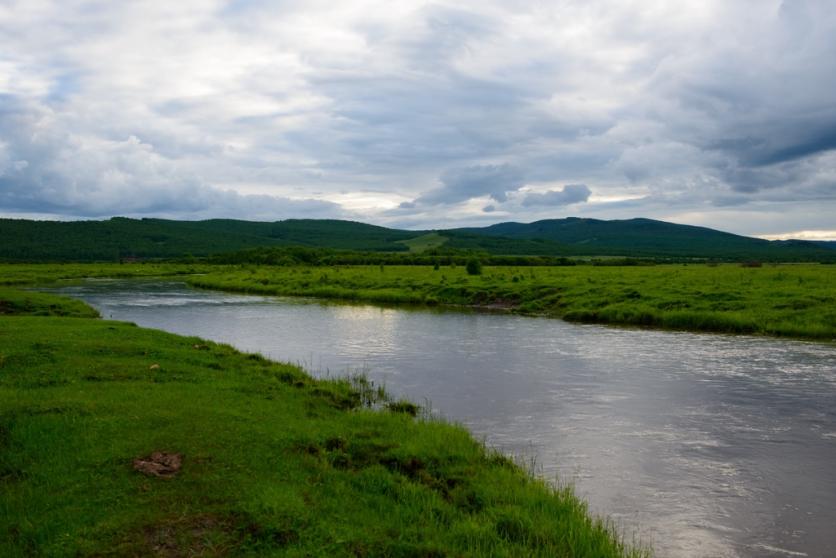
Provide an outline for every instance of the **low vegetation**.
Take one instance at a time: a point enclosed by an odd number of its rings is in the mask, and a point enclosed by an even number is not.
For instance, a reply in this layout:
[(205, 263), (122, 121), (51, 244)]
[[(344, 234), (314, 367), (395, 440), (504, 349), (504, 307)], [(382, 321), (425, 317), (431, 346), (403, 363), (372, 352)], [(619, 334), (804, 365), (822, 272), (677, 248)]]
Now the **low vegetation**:
[(632, 325), (685, 330), (772, 335), (825, 340), (836, 339), (836, 267), (820, 265), (772, 265), (753, 267), (727, 264), (718, 266), (702, 265), (520, 267), (483, 267), (481, 275), (469, 275), (465, 266), (411, 266), (289, 267), (246, 266), (220, 268), (204, 275), (189, 277), (188, 282), (199, 287), (262, 294), (304, 296), (389, 303), (499, 307), (524, 314), (552, 316), (580, 322)]
[(180, 276), (207, 272), (220, 269), (215, 266), (187, 264), (155, 263), (113, 264), (114, 263), (82, 264), (0, 264), (0, 286), (11, 286), (40, 285), (84, 279), (159, 277)]
[(0, 556), (225, 556), (256, 555), (311, 556), (545, 556), (583, 557), (638, 556), (645, 552), (626, 548), (603, 522), (590, 518), (585, 507), (568, 489), (555, 489), (531, 477), (505, 457), (475, 442), (465, 429), (431, 419), (408, 401), (388, 401), (380, 390), (362, 379), (316, 381), (296, 367), (269, 361), (256, 354), (242, 354), (226, 346), (90, 317), (75, 301), (5, 289), (0, 294), (4, 306), (22, 309), (0, 317)]

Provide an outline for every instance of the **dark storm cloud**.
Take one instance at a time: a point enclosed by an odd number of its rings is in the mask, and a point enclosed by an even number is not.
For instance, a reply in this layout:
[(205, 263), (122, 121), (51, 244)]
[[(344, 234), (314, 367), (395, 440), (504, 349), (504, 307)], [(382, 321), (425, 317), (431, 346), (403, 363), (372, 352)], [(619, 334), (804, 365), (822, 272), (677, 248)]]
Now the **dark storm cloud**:
[(442, 174), (441, 178), (442, 186), (424, 193), (415, 200), (415, 205), (431, 205), (454, 204), (478, 197), (487, 196), (498, 202), (507, 202), (509, 192), (516, 192), (525, 184), (522, 170), (507, 164), (502, 165), (481, 165), (449, 170)]
[(590, 189), (584, 184), (570, 184), (565, 186), (560, 190), (551, 190), (544, 193), (534, 193), (528, 194), (523, 198), (522, 205), (525, 207), (538, 206), (563, 206), (587, 201), (591, 193)]
[[(800, 133), (795, 142), (789, 143), (784, 142), (764, 148), (760, 145), (753, 146), (754, 148), (743, 161), (755, 166), (762, 166), (791, 161), (836, 149), (836, 122), (822, 129), (818, 130), (804, 125), (801, 135)], [(784, 129), (782, 133), (786, 134), (791, 131)]]
[(708, 148), (728, 154), (741, 166), (752, 169), (795, 161), (836, 150), (836, 115), (823, 111), (818, 115), (806, 115), (802, 117), (795, 117), (784, 115), (775, 115), (774, 121), (754, 124), (750, 123), (739, 123), (738, 133), (743, 132), (747, 134), (715, 140)]

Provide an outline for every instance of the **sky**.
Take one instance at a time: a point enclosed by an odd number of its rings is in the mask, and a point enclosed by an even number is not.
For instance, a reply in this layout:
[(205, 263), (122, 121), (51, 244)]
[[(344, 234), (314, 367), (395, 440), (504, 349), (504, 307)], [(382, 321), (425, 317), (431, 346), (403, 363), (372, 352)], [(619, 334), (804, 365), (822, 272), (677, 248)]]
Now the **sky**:
[(605, 219), (648, 217), (756, 236), (836, 239), (836, 3), (831, 0), (630, 0), (429, 2), (425, 1), (213, 0), (144, 1), (0, 0), (0, 216), (47, 219), (98, 219), (121, 216), (197, 219), (220, 217), (270, 221), (289, 218), (341, 218), (409, 229), (442, 228), (575, 216)]

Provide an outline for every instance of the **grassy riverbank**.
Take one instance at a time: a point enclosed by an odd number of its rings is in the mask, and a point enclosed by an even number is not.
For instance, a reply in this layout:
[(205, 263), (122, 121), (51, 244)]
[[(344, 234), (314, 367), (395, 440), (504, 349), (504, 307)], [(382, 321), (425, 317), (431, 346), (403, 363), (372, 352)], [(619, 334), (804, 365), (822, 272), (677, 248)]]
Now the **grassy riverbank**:
[(644, 326), (680, 330), (771, 335), (830, 341), (836, 339), (836, 266), (810, 264), (768, 265), (761, 267), (742, 267), (736, 264), (716, 265), (597, 266), (541, 267), (485, 266), (482, 275), (468, 276), (464, 266), (337, 266), (333, 267), (181, 264), (0, 264), (0, 285), (20, 285), (80, 279), (86, 277), (131, 277), (180, 276), (196, 287), (272, 295), (305, 296), (368, 302), (493, 307), (530, 315), (543, 315), (581, 322)]
[[(378, 392), (361, 382), (313, 380), (298, 368), (237, 352), (230, 347), (89, 317), (95, 312), (61, 297), (4, 290), (0, 294), (4, 307), (18, 309), (0, 317), (0, 556), (217, 556), (258, 555), (309, 556), (638, 556), (639, 552), (626, 550), (600, 522), (590, 519), (583, 504), (567, 490), (555, 491), (472, 439), (464, 428), (413, 416), (413, 405), (386, 405)], [(183, 460), (162, 478), (145, 474), (155, 451)], [(368, 407), (377, 398), (379, 410)]]
[(683, 330), (774, 335), (825, 340), (836, 340), (836, 266), (814, 265), (780, 265), (748, 268), (730, 264), (717, 266), (699, 265), (538, 267), (485, 267), (482, 275), (469, 276), (463, 266), (434, 269), (430, 266), (359, 266), (326, 268), (247, 266), (217, 269), (206, 274), (189, 278), (191, 284), (199, 287), (262, 294), (304, 296), (391, 303), (470, 305), (503, 308), (521, 313), (559, 317), (572, 321), (645, 326)]
[(68, 281), (91, 278), (167, 277), (210, 272), (225, 268), (214, 266), (198, 264), (142, 263), (123, 264), (113, 263), (81, 263), (61, 264), (0, 264), (0, 286), (31, 286), (35, 284), (45, 284), (62, 281)]

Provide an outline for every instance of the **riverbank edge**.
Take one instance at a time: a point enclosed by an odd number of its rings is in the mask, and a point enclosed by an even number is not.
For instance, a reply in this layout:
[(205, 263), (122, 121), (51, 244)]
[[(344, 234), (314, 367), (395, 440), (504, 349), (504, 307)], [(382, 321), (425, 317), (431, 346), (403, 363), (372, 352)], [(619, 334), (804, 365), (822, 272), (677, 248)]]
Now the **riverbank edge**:
[[(561, 310), (558, 306), (547, 309), (533, 309), (524, 302), (503, 298), (502, 293), (488, 293), (485, 302), (466, 304), (441, 298), (437, 293), (410, 293), (405, 296), (396, 296), (384, 291), (378, 293), (365, 291), (343, 292), (317, 288), (305, 290), (288, 289), (275, 285), (230, 285), (214, 281), (206, 273), (199, 276), (184, 276), (183, 280), (190, 286), (200, 289), (251, 295), (305, 298), (351, 303), (366, 303), (393, 307), (440, 308), (452, 310), (470, 310), (511, 314), (536, 318), (559, 319), (572, 323), (648, 329), (662, 331), (759, 336), (780, 339), (787, 339), (836, 345), (836, 334), (830, 333), (819, 335), (801, 335), (781, 330), (760, 329), (754, 325), (741, 324), (733, 320), (727, 320), (721, 312), (686, 316), (682, 314), (671, 316), (649, 313), (645, 310), (633, 312), (627, 311), (614, 315), (604, 315), (595, 311)], [(482, 289), (479, 296), (484, 296)]]
[[(288, 273), (285, 268), (226, 266), (199, 264), (143, 264), (0, 264), (0, 286), (22, 286), (108, 277), (118, 279), (163, 277), (170, 280), (181, 280), (194, 287), (217, 291), (268, 296), (286, 296), (382, 305), (474, 310), (511, 313), (523, 316), (561, 319), (574, 323), (645, 328), (666, 331), (752, 335), (806, 341), (836, 345), (836, 331), (833, 324), (836, 314), (836, 293), (826, 290), (811, 298), (801, 287), (803, 281), (829, 284), (830, 274), (836, 272), (832, 266), (805, 266), (793, 265), (746, 269), (735, 266), (668, 266), (658, 271), (665, 273), (712, 273), (728, 281), (728, 273), (740, 272), (744, 282), (757, 274), (773, 274), (762, 290), (766, 300), (760, 299), (750, 305), (736, 301), (735, 290), (743, 287), (733, 283), (725, 285), (733, 292), (708, 294), (726, 297), (743, 312), (686, 307), (699, 295), (685, 293), (676, 300), (656, 300), (656, 307), (639, 294), (648, 286), (633, 282), (630, 273), (654, 268), (626, 268), (618, 276), (623, 280), (616, 292), (606, 291), (606, 273), (614, 268), (589, 266), (584, 272), (585, 288), (601, 287), (597, 300), (564, 290), (561, 285), (533, 281), (533, 270), (525, 278), (517, 268), (499, 268), (515, 276), (495, 284), (450, 282), (446, 285), (394, 285), (386, 282), (398, 279), (381, 269), (374, 280), (380, 282), (367, 287), (345, 287), (337, 283), (340, 273), (354, 268), (289, 268), (308, 274), (330, 275), (330, 285), (311, 280), (306, 287), (274, 281), (272, 275)], [(789, 307), (781, 317), (768, 316), (771, 296), (779, 294), (781, 303)], [(241, 270), (258, 269), (264, 284), (251, 278), (243, 280)], [(795, 290), (788, 293), (777, 293), (772, 285), (793, 283)], [(816, 270), (813, 276), (801, 277), (799, 269)], [(441, 277), (457, 270), (443, 268), (439, 273)], [(814, 316), (819, 322), (805, 321), (806, 316)], [(727, 305), (726, 299), (720, 299), (720, 307)], [(828, 321), (821, 318), (826, 314), (831, 316)], [(377, 266), (359, 266), (376, 270)], [(486, 274), (498, 268), (487, 268)]]
[[(4, 556), (133, 554), (142, 552), (209, 553), (223, 549), (218, 555), (375, 555), (646, 556), (649, 551), (628, 547), (608, 523), (590, 516), (584, 503), (565, 487), (555, 488), (473, 438), (464, 428), (415, 413), (417, 407), (389, 400), (363, 380), (315, 380), (299, 368), (206, 341), (95, 318), (75, 300), (57, 295), (22, 293), (27, 305), (0, 316), (0, 435), (0, 480), (6, 489), (0, 499), (0, 528), (7, 535), (0, 547)], [(241, 437), (257, 445), (238, 452), (210, 439), (219, 426), (205, 426), (191, 414), (215, 421), (215, 410), (175, 398), (179, 405), (171, 407), (172, 393), (184, 388), (196, 401), (219, 396), (226, 402), (221, 412), (244, 422), (226, 434), (228, 445)], [(255, 441), (248, 428), (262, 431), (280, 406), (303, 409), (307, 417), (294, 432), (274, 432), (269, 444)], [(168, 478), (143, 474), (135, 465), (158, 451), (183, 450), (183, 469)], [(298, 493), (294, 514), (279, 513), (262, 501), (276, 483), (283, 488), (279, 506), (286, 505), (287, 493)], [(293, 481), (272, 475), (272, 469), (297, 471)], [(246, 392), (236, 400), (230, 390)]]

